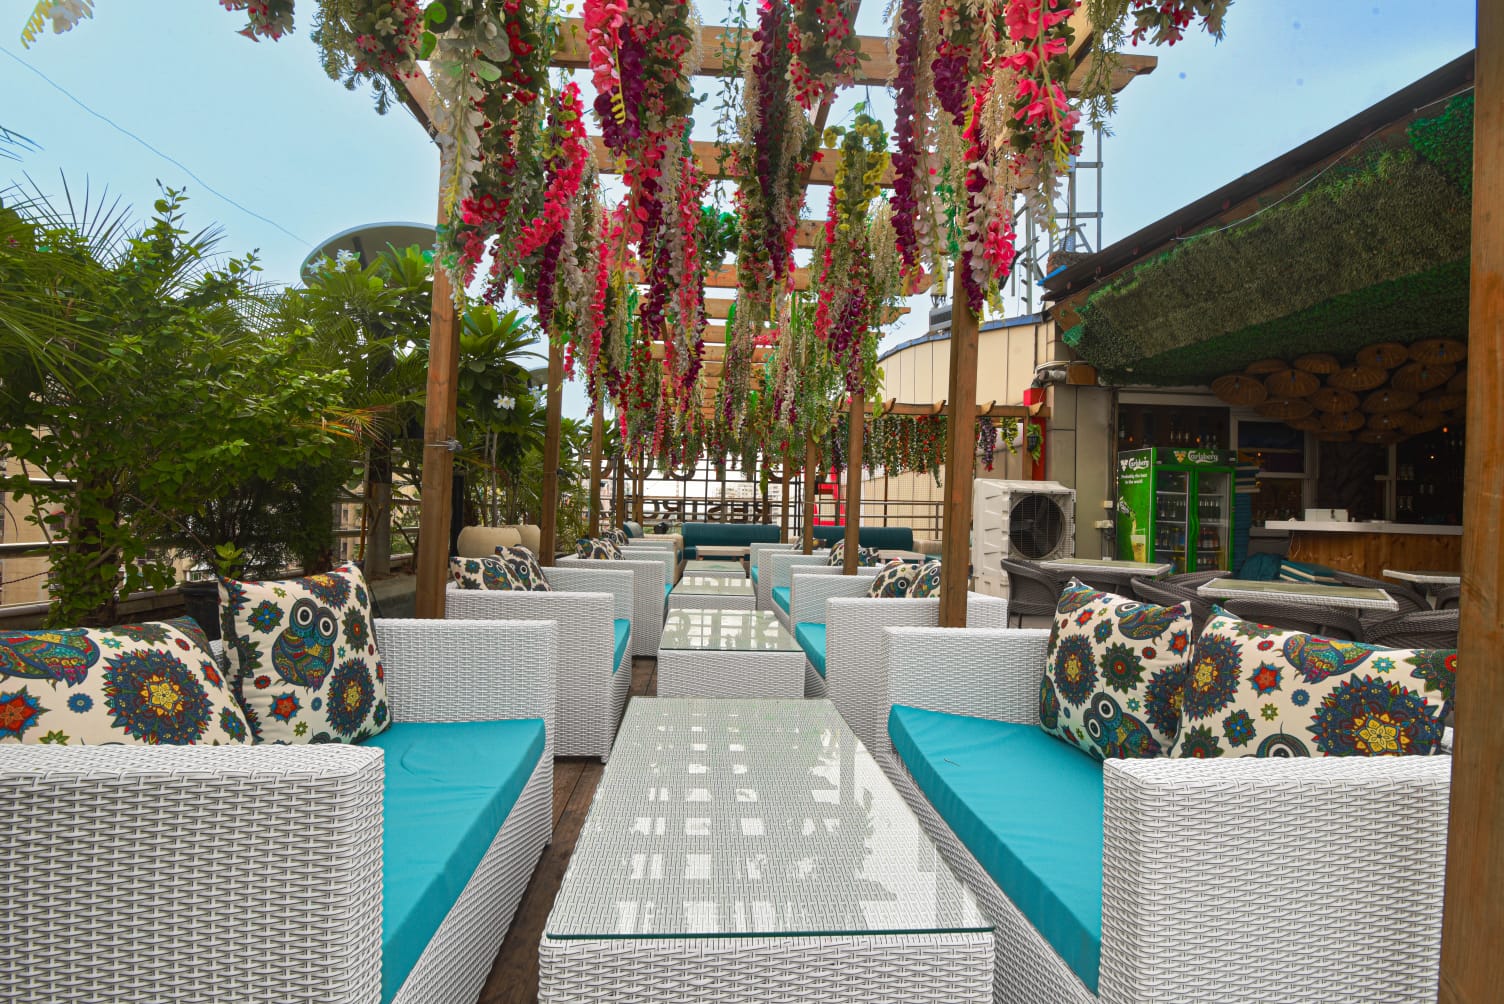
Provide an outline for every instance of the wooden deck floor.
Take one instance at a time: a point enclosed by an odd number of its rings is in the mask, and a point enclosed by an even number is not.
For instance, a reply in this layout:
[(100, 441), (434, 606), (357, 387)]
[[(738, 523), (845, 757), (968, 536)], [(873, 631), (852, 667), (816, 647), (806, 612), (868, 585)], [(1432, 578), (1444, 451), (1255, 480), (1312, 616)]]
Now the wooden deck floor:
[[(598, 760), (562, 759), (555, 761), (554, 792), (554, 830), (552, 843), (546, 848), (522, 900), (481, 995), (478, 1004), (532, 1004), (538, 1000), (538, 949), (543, 929), (604, 767)], [(630, 693), (634, 696), (653, 696), (656, 692), (656, 659), (638, 658), (633, 660), (633, 677)]]

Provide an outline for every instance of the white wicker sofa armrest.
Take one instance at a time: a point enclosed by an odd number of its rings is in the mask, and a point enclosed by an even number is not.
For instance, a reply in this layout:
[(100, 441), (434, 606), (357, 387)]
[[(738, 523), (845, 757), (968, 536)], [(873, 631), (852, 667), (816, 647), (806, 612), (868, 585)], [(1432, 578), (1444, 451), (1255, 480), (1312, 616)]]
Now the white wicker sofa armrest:
[(633, 577), (632, 652), (634, 656), (655, 656), (659, 646), (666, 607), (666, 587), (671, 578), (668, 569), (674, 559), (670, 552), (660, 549), (649, 552), (644, 549), (626, 558), (611, 560), (568, 557), (558, 559), (554, 569), (545, 572), (546, 577), (556, 577), (559, 570), (571, 571), (581, 569), (588, 571), (629, 571)]
[[(791, 578), (790, 609), (789, 614), (792, 623), (826, 623), (826, 602), (833, 598), (850, 598), (865, 597), (876, 574), (846, 576), (841, 574), (839, 568), (832, 568), (829, 573), (819, 569), (798, 568)], [(859, 572), (872, 570), (858, 569)]]
[(1437, 991), (1451, 758), (1446, 756), (1214, 760), (1111, 760), (1105, 763), (1103, 933), (1099, 995), (1104, 1000), (1145, 1002), (1315, 1000), (1435, 1001)]
[(550, 748), (554, 739), (559, 627), (554, 621), (521, 621), (376, 619), (373, 627), (386, 672), (387, 698), (393, 722), (445, 722), (543, 718), (546, 729), (546, 742)]
[[(1026, 724), (1038, 724), (1039, 689), (1050, 631), (1043, 629), (967, 628), (934, 628), (889, 628), (884, 631), (888, 638), (888, 670), (887, 705), (899, 704), (941, 712)], [(882, 713), (886, 722), (887, 706)]]
[[(908, 627), (936, 629), (939, 617), (939, 598), (831, 598), (826, 605), (826, 680), (829, 695), (851, 728), (876, 757), (890, 749), (886, 720), (892, 703), (888, 698), (891, 643), (886, 628)], [(1005, 628), (1008, 613), (1004, 599), (968, 592), (968, 624), (978, 628)]]
[[(261, 999), (291, 1002), (335, 1000), (375, 1004), (381, 993), (382, 752), (368, 747), (323, 744), (243, 747), (110, 747), (0, 746), (0, 803), (7, 807), (0, 825), (10, 874), (24, 878), (26, 891), (6, 904), (7, 989), (25, 1000), (155, 1002)], [(297, 856), (297, 867), (269, 865), (268, 849)]]
[(770, 611), (775, 608), (771, 598), (771, 590), (776, 587), (791, 587), (791, 569), (796, 566), (824, 566), (828, 559), (828, 551), (818, 548), (811, 555), (804, 555), (800, 550), (763, 550), (758, 553), (759, 571), (756, 587), (757, 609)]
[(557, 565), (544, 569), (544, 576), (555, 591), (583, 593), (610, 593), (613, 597), (613, 617), (617, 619), (631, 619), (634, 611), (635, 585), (632, 571), (627, 569), (613, 569), (610, 562), (597, 561), (594, 567), (563, 566)]

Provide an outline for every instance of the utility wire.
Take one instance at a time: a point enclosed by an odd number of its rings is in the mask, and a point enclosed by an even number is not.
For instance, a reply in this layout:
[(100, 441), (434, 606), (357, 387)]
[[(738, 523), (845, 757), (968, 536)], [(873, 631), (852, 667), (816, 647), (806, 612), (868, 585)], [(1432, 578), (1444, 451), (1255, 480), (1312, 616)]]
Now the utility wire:
[(215, 188), (180, 161), (157, 148), (136, 134), (123, 127), (108, 117), (96, 111), (36, 67), (22, 59), (6, 47), (0, 45), (0, 51), (34, 74), (88, 113), (134, 141), (152, 153), (182, 170), (211, 194), (248, 215), (271, 226), (291, 238), (306, 246), (310, 242), (275, 221), (251, 209)]

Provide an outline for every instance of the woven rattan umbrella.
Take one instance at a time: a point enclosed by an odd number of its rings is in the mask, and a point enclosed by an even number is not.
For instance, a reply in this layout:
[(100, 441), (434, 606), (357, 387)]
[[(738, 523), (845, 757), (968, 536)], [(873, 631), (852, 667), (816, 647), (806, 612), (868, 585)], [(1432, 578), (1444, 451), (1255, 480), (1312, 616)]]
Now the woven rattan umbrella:
[(1394, 430), (1379, 430), (1365, 428), (1356, 435), (1357, 440), (1364, 443), (1383, 445), (1395, 442), (1405, 437), (1404, 433)]
[(1467, 373), (1466, 368), (1459, 368), (1455, 374), (1447, 381), (1446, 390), (1449, 392), (1462, 394), (1465, 393), (1467, 386)]
[(1401, 429), (1409, 434), (1416, 435), (1432, 431), (1446, 423), (1445, 417), (1441, 414), (1419, 414), (1412, 412), (1401, 412), (1395, 417), (1399, 420)]
[(1324, 426), (1319, 415), (1315, 414), (1301, 418), (1288, 420), (1286, 424), (1299, 431), (1314, 432), (1322, 431)]
[(1286, 421), (1307, 417), (1313, 413), (1314, 409), (1310, 402), (1303, 399), (1283, 398), (1271, 398), (1256, 407), (1256, 411), (1263, 416)]
[(1256, 405), (1264, 401), (1269, 395), (1263, 383), (1256, 377), (1240, 374), (1232, 374), (1217, 378), (1210, 386), (1219, 399), (1230, 405), (1244, 407)]
[(1360, 365), (1350, 365), (1327, 377), (1327, 383), (1331, 386), (1346, 390), (1357, 392), (1372, 390), (1384, 384), (1388, 378), (1387, 370)]
[(1294, 360), (1292, 364), (1295, 369), (1323, 376), (1336, 372), (1342, 366), (1335, 356), (1325, 353), (1313, 353), (1300, 356)]
[(1406, 347), (1398, 343), (1390, 342), (1382, 342), (1368, 346), (1357, 353), (1357, 363), (1365, 367), (1383, 369), (1394, 369), (1409, 360), (1410, 354)]
[(1387, 431), (1395, 431), (1403, 429), (1401, 416), (1411, 414), (1400, 410), (1370, 414), (1367, 419), (1365, 428), (1370, 430)]
[(1287, 369), (1266, 375), (1264, 382), (1272, 398), (1305, 398), (1320, 388), (1320, 380), (1316, 375), (1297, 369)]
[(1245, 373), (1256, 375), (1260, 377), (1289, 368), (1289, 364), (1283, 360), (1277, 359), (1263, 359), (1248, 364), (1245, 368)]
[(1410, 354), (1415, 360), (1435, 365), (1460, 363), (1466, 358), (1467, 348), (1465, 343), (1456, 339), (1436, 338), (1417, 341), (1410, 346)]
[(1351, 432), (1363, 427), (1366, 420), (1364, 415), (1356, 410), (1346, 412), (1329, 412), (1321, 415), (1321, 422), (1324, 429), (1330, 432)]
[(1420, 414), (1439, 414), (1457, 410), (1464, 406), (1466, 399), (1464, 394), (1444, 391), (1422, 399), (1415, 405), (1414, 410)]
[(1386, 388), (1372, 392), (1364, 399), (1363, 406), (1364, 411), (1374, 413), (1395, 412), (1405, 410), (1417, 403), (1418, 395), (1411, 391), (1398, 390), (1391, 388)]
[(1431, 364), (1415, 361), (1404, 365), (1395, 371), (1390, 384), (1398, 390), (1414, 392), (1425, 392), (1446, 384), (1457, 371), (1454, 363)]
[(1356, 410), (1361, 402), (1358, 396), (1350, 391), (1332, 387), (1324, 387), (1313, 393), (1309, 399), (1315, 407), (1324, 412), (1343, 412)]

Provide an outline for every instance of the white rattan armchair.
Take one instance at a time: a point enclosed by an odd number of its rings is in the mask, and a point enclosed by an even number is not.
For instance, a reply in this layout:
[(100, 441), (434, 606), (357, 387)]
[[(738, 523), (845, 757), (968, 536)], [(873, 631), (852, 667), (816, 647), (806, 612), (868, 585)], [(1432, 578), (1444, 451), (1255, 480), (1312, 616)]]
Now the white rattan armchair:
[[(26, 893), (8, 901), (3, 926), (7, 956), (6, 999), (65, 1004), (230, 1001), (375, 1003), (381, 999), (383, 753), (377, 748), (336, 744), (226, 747), (65, 747), (0, 745), (0, 795), (6, 807), (0, 826), (11, 874), (25, 877)], [(552, 739), (557, 626), (551, 623), (465, 624), (434, 621), (375, 620), (392, 720), (436, 722), (542, 717)], [(489, 848), (394, 999), (401, 1004), (471, 1004), (477, 997), (552, 828), (552, 758), (547, 749)]]
[(615, 642), (614, 619), (632, 620), (634, 609), (633, 572), (608, 568), (610, 562), (598, 561), (571, 567), (550, 566), (543, 571), (554, 591), (463, 590), (452, 584), (446, 590), (446, 618), (465, 620), (553, 620), (561, 626), (558, 649), (557, 721), (554, 749), (556, 756), (583, 756), (607, 759), (630, 689), (632, 658), (630, 640), (620, 662), (613, 666)]
[[(624, 551), (630, 552), (650, 549), (667, 551), (672, 557), (668, 570), (668, 584), (677, 583), (682, 565), (682, 544), (671, 537), (650, 536), (629, 538)], [(639, 555), (626, 552), (625, 557), (635, 560)]]
[(785, 627), (789, 626), (788, 614), (772, 599), (772, 590), (776, 587), (791, 588), (792, 568), (809, 568), (826, 567), (828, 560), (828, 550), (818, 549), (806, 556), (796, 548), (789, 550), (764, 550), (759, 552), (759, 575), (755, 587), (757, 609), (774, 612)]
[(667, 607), (667, 586), (673, 582), (674, 556), (670, 550), (659, 548), (642, 548), (629, 552), (622, 560), (582, 559), (574, 556), (557, 558), (557, 568), (601, 568), (630, 571), (633, 576), (633, 604), (631, 654), (636, 657), (656, 657)]
[[(1243, 1002), (1348, 1000), (1434, 1001), (1437, 990), (1451, 757), (1109, 760), (1104, 767), (1103, 889), (1099, 995), (1094, 997), (1004, 894), (930, 805), (894, 753), (885, 728), (882, 761), (955, 872), (974, 892), (997, 926), (994, 1000), (1149, 1004), (1191, 1001)], [(1043, 630), (996, 630), (888, 628), (889, 703), (1016, 723), (1037, 724), (1039, 683), (1049, 634)]]

